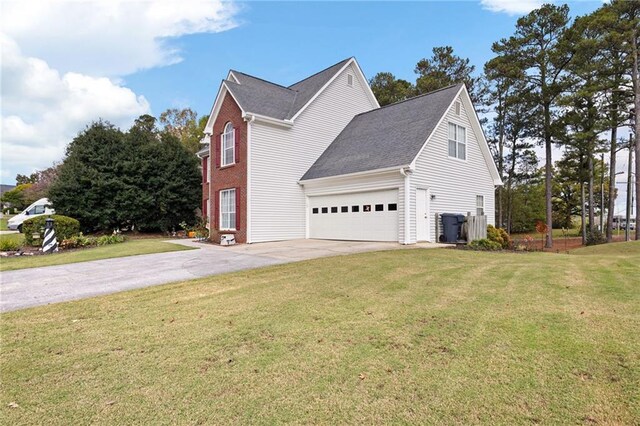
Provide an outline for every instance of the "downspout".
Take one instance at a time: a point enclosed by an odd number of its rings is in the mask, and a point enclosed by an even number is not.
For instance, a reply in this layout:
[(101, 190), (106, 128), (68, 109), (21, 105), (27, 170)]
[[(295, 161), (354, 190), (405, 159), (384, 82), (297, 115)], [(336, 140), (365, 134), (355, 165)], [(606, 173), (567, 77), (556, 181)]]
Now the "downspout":
[(410, 244), (410, 182), (410, 178), (412, 171), (409, 167), (405, 167), (400, 169), (400, 173), (404, 178), (404, 204), (403, 208), (404, 212), (404, 236), (402, 244), (406, 245)]
[(251, 160), (251, 134), (252, 124), (255, 120), (255, 115), (251, 115), (251, 117), (247, 123), (247, 184), (246, 207), (246, 215), (247, 231), (246, 240), (248, 244), (252, 243), (251, 226)]

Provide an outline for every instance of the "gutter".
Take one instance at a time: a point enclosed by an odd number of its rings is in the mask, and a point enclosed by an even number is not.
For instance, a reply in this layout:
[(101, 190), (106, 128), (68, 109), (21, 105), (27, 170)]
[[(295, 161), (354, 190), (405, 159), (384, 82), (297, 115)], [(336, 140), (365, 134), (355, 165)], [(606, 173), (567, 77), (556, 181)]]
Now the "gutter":
[(402, 244), (406, 245), (410, 244), (410, 195), (411, 185), (410, 178), (413, 171), (410, 167), (404, 167), (399, 169), (400, 173), (404, 178), (404, 202), (403, 206), (404, 216), (404, 236)]
[(243, 117), (245, 120), (253, 122), (255, 120), (262, 122), (279, 126), (289, 128), (293, 127), (294, 121), (289, 119), (282, 120), (262, 115), (248, 112), (243, 115)]

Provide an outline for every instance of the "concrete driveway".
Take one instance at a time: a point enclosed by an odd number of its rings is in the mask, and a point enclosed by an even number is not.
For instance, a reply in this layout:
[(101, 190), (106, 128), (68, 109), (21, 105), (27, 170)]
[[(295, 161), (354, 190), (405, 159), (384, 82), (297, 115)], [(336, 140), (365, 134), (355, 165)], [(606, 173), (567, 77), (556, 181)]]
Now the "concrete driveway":
[(41, 305), (85, 298), (112, 293), (242, 270), (315, 258), (364, 252), (408, 248), (434, 248), (440, 246), (435, 244), (422, 244), (411, 246), (403, 246), (397, 243), (312, 240), (297, 240), (225, 247), (186, 240), (171, 240), (167, 242), (198, 247), (194, 250), (133, 256), (64, 265), (0, 272), (0, 313)]

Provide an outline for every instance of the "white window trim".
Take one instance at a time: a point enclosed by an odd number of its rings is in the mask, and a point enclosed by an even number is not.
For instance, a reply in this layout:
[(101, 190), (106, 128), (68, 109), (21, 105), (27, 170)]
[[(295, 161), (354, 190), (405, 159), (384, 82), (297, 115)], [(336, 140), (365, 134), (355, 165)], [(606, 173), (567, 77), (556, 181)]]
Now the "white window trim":
[[(467, 128), (456, 123), (448, 122), (447, 129), (447, 153), (448, 157), (456, 160), (466, 162), (468, 157)], [(449, 138), (449, 129), (451, 125), (456, 126), (456, 155), (452, 157), (449, 153), (449, 142), (454, 140)], [(459, 144), (463, 144), (465, 147), (465, 157), (461, 159), (458, 155), (459, 150), (458, 147)], [(457, 139), (459, 134), (458, 127), (464, 129), (464, 139), (465, 140), (461, 141)]]
[[(219, 204), (220, 208), (219, 215), (219, 221), (220, 231), (235, 231), (237, 222), (236, 201), (236, 196), (237, 196), (235, 187), (228, 189), (219, 191)], [(232, 210), (225, 211), (223, 201), (223, 194), (226, 193), (233, 193), (233, 201), (230, 206)], [(225, 224), (224, 217), (225, 214), (234, 214), (235, 221), (234, 227), (225, 227), (224, 224)]]
[[(476, 195), (476, 215), (478, 215), (478, 209), (481, 208), (482, 210), (483, 216), (487, 214), (486, 213), (485, 207), (486, 203), (484, 195)], [(482, 200), (482, 205), (480, 206), (479, 207), (478, 203), (480, 197)]]
[[(220, 141), (220, 166), (223, 167), (229, 166), (235, 164), (235, 129), (230, 122), (225, 125), (225, 130), (221, 136)], [(226, 163), (226, 151), (231, 149), (232, 153), (232, 161)], [(231, 143), (230, 147), (225, 145), (229, 136), (231, 139)], [(230, 130), (226, 129), (230, 126)]]

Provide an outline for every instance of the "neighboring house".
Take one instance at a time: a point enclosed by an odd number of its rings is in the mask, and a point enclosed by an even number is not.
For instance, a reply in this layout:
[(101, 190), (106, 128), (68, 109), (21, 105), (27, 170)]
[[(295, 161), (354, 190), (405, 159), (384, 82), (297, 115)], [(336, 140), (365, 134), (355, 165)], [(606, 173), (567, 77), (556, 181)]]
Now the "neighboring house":
[(436, 241), (436, 213), (467, 213), (487, 215), (489, 223), (494, 223), (494, 189), (501, 181), (466, 88), (460, 84), (380, 108), (356, 60), (351, 57), (287, 88), (232, 70), (221, 85), (205, 129), (211, 148), (204, 147), (199, 153), (203, 163), (203, 209), (209, 217), (212, 239), (219, 242), (221, 234), (235, 234), (236, 242), (247, 243), (304, 238), (352, 240), (394, 241), (407, 244), (423, 241)]
[[(4, 194), (4, 193), (12, 190), (16, 188), (16, 185), (0, 184), (0, 197), (1, 199)], [(0, 202), (0, 208), (10, 207), (9, 203), (4, 203)]]

